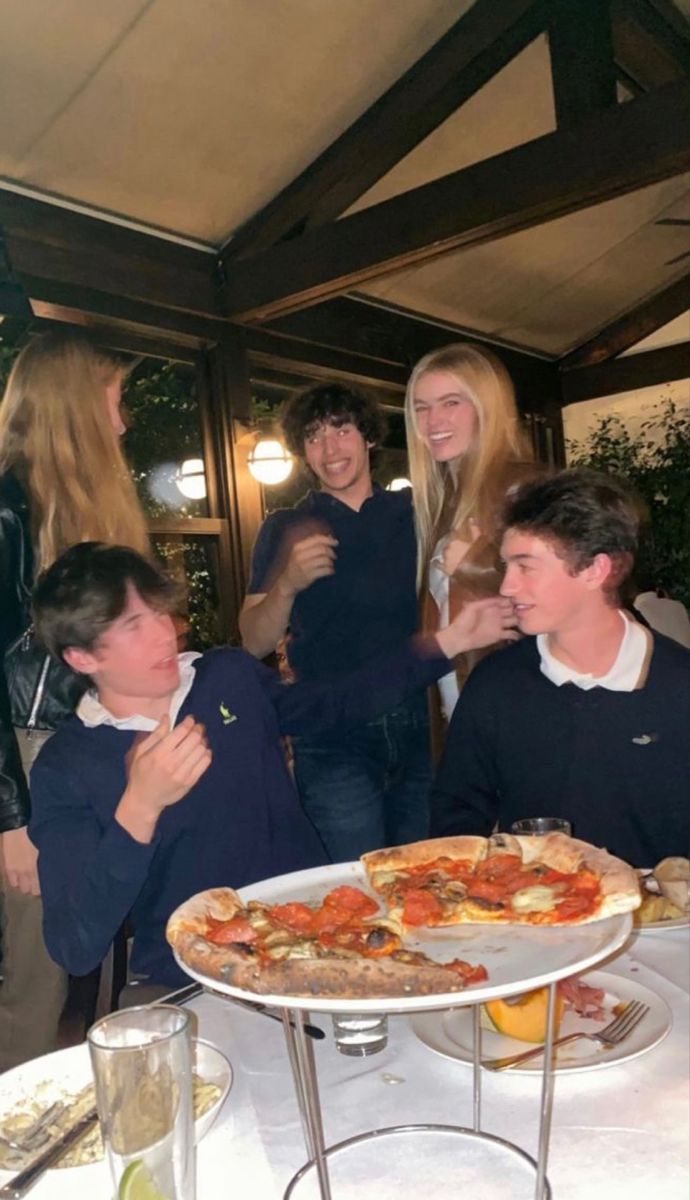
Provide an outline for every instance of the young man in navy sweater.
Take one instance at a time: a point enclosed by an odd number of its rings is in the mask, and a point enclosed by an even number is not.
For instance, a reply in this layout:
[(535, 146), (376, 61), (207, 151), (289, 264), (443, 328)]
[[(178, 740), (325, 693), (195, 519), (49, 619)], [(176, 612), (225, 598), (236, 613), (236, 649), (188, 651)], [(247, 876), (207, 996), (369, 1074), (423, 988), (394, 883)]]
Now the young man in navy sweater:
[(571, 822), (575, 836), (603, 847), (637, 867), (652, 867), (665, 856), (687, 856), (690, 838), (690, 652), (675, 642), (640, 625), (618, 606), (618, 588), (631, 569), (637, 536), (637, 516), (632, 500), (615, 481), (588, 471), (574, 470), (523, 487), (507, 506), (502, 551), (506, 571), (501, 594), (511, 600), (524, 640), (482, 661), (468, 681), (452, 719), (432, 796), (432, 834), (489, 834), (495, 824), (507, 831), (515, 820), (533, 816), (560, 816)]
[[(316, 385), (291, 398), (282, 414), (282, 425), (288, 446), (309, 470), (315, 486), (294, 508), (271, 512), (260, 528), (253, 553), (251, 575), (239, 622), (244, 648), (259, 658), (271, 653), (286, 634), (288, 663), (296, 679), (316, 681), (363, 666), (377, 652), (394, 647), (418, 629), (416, 574), (417, 553), (411, 489), (388, 493), (372, 481), (370, 452), (381, 443), (385, 429), (383, 410), (374, 398), (349, 385), (335, 381)], [(324, 734), (307, 730), (292, 742), (295, 777), (302, 804), (334, 861), (347, 861), (367, 850), (426, 838), (429, 820), (428, 797), (432, 774), (427, 694), (423, 689), (347, 730)]]
[(86, 974), (102, 960), (121, 923), (129, 916), (134, 928), (131, 971), (150, 985), (176, 986), (184, 979), (164, 938), (166, 920), (177, 905), (196, 892), (219, 885), (239, 887), (264, 878), (322, 863), (327, 859), (318, 837), (299, 804), (279, 743), (280, 734), (351, 724), (387, 708), (447, 671), (447, 660), (461, 650), (511, 637), (512, 616), (499, 601), (484, 601), (433, 639), (407, 644), (366, 667), (330, 683), (283, 685), (278, 675), (241, 650), (222, 648), (202, 655), (178, 654), (172, 617), (176, 598), (171, 583), (145, 559), (125, 548), (86, 542), (64, 553), (39, 580), (34, 599), (35, 627), (48, 649), (77, 672), (89, 676), (94, 686), (41, 752), (32, 772), (30, 836), (38, 847), (46, 945), (52, 957), (74, 975)]

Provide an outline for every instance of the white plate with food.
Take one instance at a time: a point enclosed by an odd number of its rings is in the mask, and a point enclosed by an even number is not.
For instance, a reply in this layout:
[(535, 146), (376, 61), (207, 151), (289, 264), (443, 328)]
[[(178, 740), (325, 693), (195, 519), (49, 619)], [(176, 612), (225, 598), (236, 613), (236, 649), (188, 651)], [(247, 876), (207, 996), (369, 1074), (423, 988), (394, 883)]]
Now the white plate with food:
[(688, 899), (688, 859), (671, 858), (663, 860), (653, 869), (638, 871), (642, 896), (642, 905), (634, 912), (634, 929), (641, 934), (648, 932), (658, 932), (690, 926), (690, 909)]
[[(603, 990), (600, 1009), (596, 1018), (580, 1016), (573, 1008), (565, 1012), (560, 1024), (558, 1036), (579, 1032), (595, 1032), (605, 1027), (616, 1015), (618, 1006), (638, 999), (649, 1007), (649, 1011), (640, 1023), (622, 1043), (608, 1048), (601, 1044), (584, 1038), (556, 1050), (556, 1072), (564, 1074), (599, 1069), (631, 1060), (645, 1053), (661, 1042), (671, 1030), (672, 1018), (669, 1007), (660, 996), (637, 982), (610, 973), (594, 971), (588, 973), (578, 981), (590, 988)], [(418, 1014), (410, 1019), (411, 1028), (424, 1044), (440, 1055), (469, 1065), (473, 1064), (473, 1024), (472, 1011), (466, 1007), (435, 1013)], [(482, 1057), (487, 1059), (515, 1054), (529, 1050), (535, 1044), (485, 1028), (482, 1020)], [(510, 1068), (509, 1074), (542, 1075), (543, 1057), (536, 1057), (521, 1066)]]
[[(88, 1045), (84, 1043), (33, 1060), (4, 1073), (0, 1079), (0, 1135), (12, 1136), (37, 1119), (54, 1101), (62, 1101), (66, 1106), (48, 1130), (55, 1139), (83, 1112), (87, 1112), (94, 1102), (93, 1082)], [(198, 1144), (212, 1126), (231, 1087), (233, 1072), (229, 1061), (216, 1047), (200, 1039), (194, 1039), (194, 1076), (195, 1139)], [(103, 1147), (97, 1123), (49, 1174), (59, 1176), (65, 1194), (86, 1194), (89, 1185), (94, 1196), (102, 1191)], [(6, 1182), (40, 1152), (16, 1158), (0, 1141), (0, 1185)], [(47, 1149), (48, 1142), (39, 1149)]]
[[(314, 1012), (380, 1012), (383, 1006), (388, 1013), (422, 1010), (442, 1010), (453, 1004), (465, 1005), (496, 996), (514, 995), (596, 965), (624, 944), (632, 928), (631, 912), (623, 912), (585, 924), (535, 925), (480, 923), (421, 929), (407, 933), (404, 946), (411, 951), (420, 951), (441, 963), (456, 959), (485, 968), (489, 979), (464, 990), (425, 995), (407, 994), (402, 986), (398, 995), (349, 997), (324, 994), (315, 985), (313, 994), (254, 992), (197, 969), (173, 951), (183, 971), (215, 991), (275, 1007), (289, 1006)], [(354, 861), (312, 868), (252, 884), (237, 893), (243, 904), (256, 899), (274, 905), (294, 902), (319, 903), (330, 890), (347, 884), (366, 891), (368, 882), (362, 865)], [(173, 918), (196, 906), (205, 910), (210, 893), (201, 893), (179, 908)]]

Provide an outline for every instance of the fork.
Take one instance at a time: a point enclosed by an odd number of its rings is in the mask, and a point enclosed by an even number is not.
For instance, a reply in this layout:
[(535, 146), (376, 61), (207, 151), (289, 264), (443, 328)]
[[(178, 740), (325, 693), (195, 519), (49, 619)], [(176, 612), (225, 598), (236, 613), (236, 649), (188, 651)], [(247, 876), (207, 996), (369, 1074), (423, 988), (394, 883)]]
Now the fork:
[[(619, 1044), (633, 1031), (649, 1011), (649, 1007), (639, 1001), (630, 1001), (617, 1017), (601, 1030), (594, 1032), (579, 1032), (556, 1039), (553, 1043), (553, 1049), (581, 1038), (597, 1041), (607, 1047)], [(543, 1054), (545, 1046), (541, 1045), (527, 1051), (514, 1055), (484, 1061), (481, 1065), (490, 1071), (501, 1071), (522, 1063)]]
[(49, 1136), (46, 1128), (54, 1118), (58, 1116), (64, 1109), (64, 1102), (56, 1101), (47, 1109), (30, 1125), (19, 1134), (12, 1138), (0, 1133), (0, 1140), (11, 1149), (23, 1153), (38, 1149), (42, 1146)]

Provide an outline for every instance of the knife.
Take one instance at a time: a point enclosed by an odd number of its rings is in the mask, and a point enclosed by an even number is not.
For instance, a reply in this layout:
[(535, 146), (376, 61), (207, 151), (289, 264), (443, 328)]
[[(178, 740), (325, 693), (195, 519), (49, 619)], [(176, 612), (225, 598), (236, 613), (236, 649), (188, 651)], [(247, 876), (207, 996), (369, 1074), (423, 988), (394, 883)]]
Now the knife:
[[(264, 1016), (282, 1023), (282, 1017), (277, 1013), (270, 1010), (269, 1006), (261, 1003), (247, 1000), (214, 989), (208, 985), (195, 984), (193, 983), (182, 988), (152, 1003), (166, 1003), (180, 1006), (204, 992), (227, 1002), (233, 1003)], [(324, 1039), (326, 1035), (320, 1027), (305, 1023), (304, 1028), (306, 1034), (316, 1040)], [(294, 1021), (290, 1020), (290, 1024), (294, 1027)], [(2, 1200), (2, 1196), (0, 1192), (0, 1200)]]
[(41, 1154), (27, 1167), (18, 1173), (11, 1181), (0, 1188), (0, 1200), (21, 1200), (47, 1170), (77, 1141), (98, 1121), (96, 1107), (93, 1106), (55, 1142)]

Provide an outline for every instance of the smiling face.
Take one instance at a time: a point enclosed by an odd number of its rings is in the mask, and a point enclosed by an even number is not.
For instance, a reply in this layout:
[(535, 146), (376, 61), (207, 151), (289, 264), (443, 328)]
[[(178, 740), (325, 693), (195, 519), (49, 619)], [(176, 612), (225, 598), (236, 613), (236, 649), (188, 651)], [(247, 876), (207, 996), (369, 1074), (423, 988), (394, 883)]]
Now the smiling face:
[(125, 608), (100, 637), (91, 652), (71, 647), (65, 651), (64, 658), (74, 670), (90, 676), (94, 681), (101, 702), (116, 718), (139, 714), (159, 719), (167, 710), (168, 702), (179, 683), (176, 628), (170, 615), (150, 607), (130, 584)]
[(478, 414), (469, 394), (455, 375), (447, 371), (433, 370), (422, 374), (416, 382), (412, 399), (418, 433), (434, 460), (439, 463), (453, 461), (466, 453), (475, 438), (478, 428)]
[(361, 501), (371, 490), (369, 455), (372, 444), (367, 442), (354, 423), (346, 422), (337, 425), (330, 422), (322, 422), (304, 438), (304, 457), (308, 465), (320, 481), (322, 490), (346, 502), (352, 497), (361, 495)]
[(505, 564), (505, 574), (500, 590), (501, 595), (512, 600), (520, 631), (525, 634), (563, 634), (580, 628), (584, 622), (590, 622), (594, 608), (607, 606), (602, 588), (611, 568), (608, 555), (597, 555), (591, 565), (573, 575), (566, 561), (556, 553), (555, 545), (529, 533), (509, 528), (503, 538), (500, 554)]

